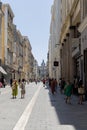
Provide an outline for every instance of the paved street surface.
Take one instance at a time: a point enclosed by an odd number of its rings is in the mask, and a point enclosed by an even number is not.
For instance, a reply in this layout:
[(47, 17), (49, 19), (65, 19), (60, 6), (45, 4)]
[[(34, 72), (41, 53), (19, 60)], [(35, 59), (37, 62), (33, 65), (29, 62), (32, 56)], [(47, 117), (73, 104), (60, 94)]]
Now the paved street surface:
[(87, 130), (87, 102), (84, 102), (84, 105), (77, 105), (78, 99), (76, 96), (72, 96), (71, 102), (73, 103), (71, 104), (66, 104), (64, 100), (64, 98), (65, 96), (60, 94), (59, 89), (58, 92), (54, 94), (56, 95), (52, 95), (48, 87), (47, 86), (43, 87), (42, 83), (38, 83), (37, 86), (35, 83), (31, 83), (28, 85), (26, 85), (26, 94), (25, 99), (21, 99), (20, 96), (20, 89), (19, 87), (19, 92), (17, 98), (15, 99), (11, 99), (11, 88), (8, 86), (5, 87), (7, 88), (1, 88), (0, 91), (1, 91), (0, 98), (0, 130)]

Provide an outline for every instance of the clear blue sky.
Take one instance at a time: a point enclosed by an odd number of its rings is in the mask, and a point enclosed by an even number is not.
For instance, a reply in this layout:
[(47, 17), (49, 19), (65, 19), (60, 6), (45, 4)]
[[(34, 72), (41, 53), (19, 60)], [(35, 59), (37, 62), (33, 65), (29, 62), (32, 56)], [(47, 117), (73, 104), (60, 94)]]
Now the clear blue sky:
[(35, 58), (38, 62), (39, 66), (44, 58), (45, 61), (45, 63), (47, 59), (48, 45), (50, 30), (51, 14), (51, 7), (53, 3), (53, 0), (0, 0), (4, 3), (9, 3), (15, 16), (14, 19), (14, 24), (18, 25), (17, 26), (17, 28), (22, 34), (23, 35), (28, 36), (29, 39), (32, 47), (32, 52)]

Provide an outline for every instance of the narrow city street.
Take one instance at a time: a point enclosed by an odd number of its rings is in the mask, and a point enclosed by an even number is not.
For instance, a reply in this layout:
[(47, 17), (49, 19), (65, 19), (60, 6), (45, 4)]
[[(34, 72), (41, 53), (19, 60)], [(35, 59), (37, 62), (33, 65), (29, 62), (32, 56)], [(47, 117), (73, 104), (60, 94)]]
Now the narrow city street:
[(38, 84), (32, 83), (28, 84), (30, 85), (26, 85), (26, 94), (24, 99), (21, 99), (20, 93), (20, 89), (19, 87), (19, 92), (17, 97), (16, 99), (12, 99), (11, 92), (11, 88), (8, 86), (5, 87), (7, 88), (1, 88), (0, 91), (1, 91), (0, 98), (0, 130), (87, 130), (87, 107), (87, 102), (84, 102), (84, 105), (77, 105), (78, 99), (77, 97), (72, 95), (72, 99), (71, 100), (72, 104), (66, 104), (64, 100), (64, 98), (65, 96), (59, 92), (59, 87), (56, 94), (55, 92), (55, 95), (52, 95), (48, 87), (46, 85), (44, 88), (42, 83), (36, 83)]
[(4, 0), (0, 0), (0, 130), (87, 130), (87, 0), (45, 0), (31, 1), (27, 0), (25, 1)]

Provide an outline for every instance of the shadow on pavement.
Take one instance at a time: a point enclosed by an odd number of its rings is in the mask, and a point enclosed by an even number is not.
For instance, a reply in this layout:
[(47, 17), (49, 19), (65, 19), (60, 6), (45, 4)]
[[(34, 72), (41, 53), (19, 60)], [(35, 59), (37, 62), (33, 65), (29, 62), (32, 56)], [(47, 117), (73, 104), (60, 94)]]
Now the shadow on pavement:
[(51, 104), (55, 109), (57, 116), (58, 120), (59, 120), (61, 125), (66, 125), (64, 126), (69, 125), (71, 126), (70, 129), (67, 130), (87, 130), (87, 105), (85, 102), (84, 105), (81, 105), (77, 104), (78, 100), (77, 97), (73, 96), (70, 98), (72, 98), (71, 100), (72, 104), (66, 104), (64, 98), (65, 98), (64, 94), (60, 94), (59, 87), (57, 90), (57, 94), (56, 92), (53, 96), (52, 94), (49, 88), (50, 87), (46, 87), (46, 89), (49, 89), (49, 95)]

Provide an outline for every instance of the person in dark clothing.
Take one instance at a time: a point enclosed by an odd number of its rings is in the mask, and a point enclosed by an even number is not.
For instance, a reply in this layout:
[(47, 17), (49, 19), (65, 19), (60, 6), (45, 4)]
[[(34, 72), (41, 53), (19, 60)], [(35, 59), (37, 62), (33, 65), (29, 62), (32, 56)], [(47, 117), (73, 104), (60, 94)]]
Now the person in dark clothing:
[(12, 88), (12, 84), (13, 80), (11, 77), (10, 81), (10, 85)]
[(45, 79), (43, 79), (42, 83), (43, 81), (43, 87), (45, 87)]
[(2, 75), (1, 81), (3, 85), (4, 89), (5, 88), (6, 82), (4, 77)]
[(21, 79), (18, 80), (19, 85), (20, 85)]
[(51, 81), (51, 91), (54, 96), (55, 91), (56, 93), (55, 81), (53, 78)]
[(83, 83), (83, 82), (80, 78), (78, 85), (78, 91), (79, 99), (78, 104), (81, 104), (82, 106), (83, 102), (83, 96), (85, 93), (85, 89)]
[(60, 88), (60, 90), (61, 94), (62, 94), (66, 83), (64, 79), (65, 78), (61, 79)]

